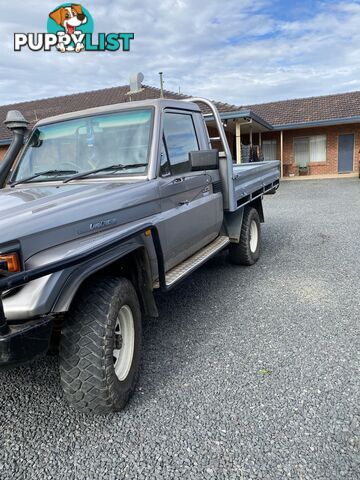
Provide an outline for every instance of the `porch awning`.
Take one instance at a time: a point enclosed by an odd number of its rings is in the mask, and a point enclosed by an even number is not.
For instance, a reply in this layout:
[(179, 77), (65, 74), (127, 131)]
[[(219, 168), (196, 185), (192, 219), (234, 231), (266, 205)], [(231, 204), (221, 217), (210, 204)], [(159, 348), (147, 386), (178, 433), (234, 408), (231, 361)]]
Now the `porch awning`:
[[(273, 130), (273, 126), (271, 125), (262, 118), (250, 110), (244, 110), (238, 111), (224, 112), (220, 113), (220, 117), (224, 123), (227, 123), (227, 130), (235, 132), (236, 128), (236, 123), (240, 123), (241, 127), (241, 132), (245, 134), (251, 131), (254, 133), (260, 132), (264, 132)], [(210, 125), (215, 125), (214, 118), (212, 114), (206, 114), (204, 115), (206, 122)]]

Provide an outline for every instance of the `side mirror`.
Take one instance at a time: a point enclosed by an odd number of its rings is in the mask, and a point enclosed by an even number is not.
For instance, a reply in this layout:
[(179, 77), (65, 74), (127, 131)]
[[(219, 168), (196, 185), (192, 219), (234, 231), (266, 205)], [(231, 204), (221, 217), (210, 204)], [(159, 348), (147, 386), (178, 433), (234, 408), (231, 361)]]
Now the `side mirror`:
[(191, 171), (212, 170), (219, 168), (219, 155), (218, 150), (214, 149), (209, 150), (193, 151), (189, 152), (189, 160), (191, 168)]

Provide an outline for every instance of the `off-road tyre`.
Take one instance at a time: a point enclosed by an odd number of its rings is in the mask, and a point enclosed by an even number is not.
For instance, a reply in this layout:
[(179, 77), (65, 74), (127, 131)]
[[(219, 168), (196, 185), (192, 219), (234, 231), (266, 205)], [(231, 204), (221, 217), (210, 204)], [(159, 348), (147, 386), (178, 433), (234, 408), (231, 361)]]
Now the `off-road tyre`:
[[(135, 389), (138, 377), (141, 353), (141, 339), (142, 331), (140, 307), (136, 292), (130, 281), (125, 278), (107, 277), (95, 278), (86, 284), (74, 300), (73, 305), (64, 324), (60, 344), (60, 371), (61, 383), (67, 400), (76, 409), (84, 412), (105, 413), (118, 411), (124, 408)], [(132, 360), (128, 360), (128, 375), (120, 381), (116, 374), (113, 355), (116, 339), (115, 329), (119, 323), (120, 310), (129, 306), (133, 319), (133, 351)]]
[[(245, 208), (241, 230), (240, 239), (239, 243), (231, 243), (229, 247), (229, 258), (232, 264), (250, 266), (257, 262), (260, 256), (261, 246), (261, 229), (260, 218), (258, 212), (255, 208), (251, 207), (249, 208)], [(254, 248), (254, 240), (252, 240), (252, 235), (254, 238), (254, 227), (257, 231), (257, 237), (256, 248)]]

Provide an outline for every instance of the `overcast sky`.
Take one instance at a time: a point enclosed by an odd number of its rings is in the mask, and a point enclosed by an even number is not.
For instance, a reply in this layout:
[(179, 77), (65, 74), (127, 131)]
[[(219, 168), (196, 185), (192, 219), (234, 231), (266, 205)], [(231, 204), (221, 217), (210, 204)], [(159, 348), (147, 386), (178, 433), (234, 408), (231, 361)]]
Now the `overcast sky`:
[(144, 72), (146, 85), (159, 86), (158, 71), (164, 71), (166, 89), (194, 95), (200, 95), (238, 105), (298, 97), (360, 90), (360, 1), (334, 1), (200, 0), (84, 0), (83, 4), (93, 16), (96, 32), (135, 32), (135, 37), (130, 52), (100, 53), (96, 52), (76, 53), (13, 51), (13, 32), (46, 32), (47, 16), (62, 1), (18, 0), (0, 0), (1, 9), (0, 24), (0, 104), (4, 104), (126, 84), (130, 73), (140, 71)]

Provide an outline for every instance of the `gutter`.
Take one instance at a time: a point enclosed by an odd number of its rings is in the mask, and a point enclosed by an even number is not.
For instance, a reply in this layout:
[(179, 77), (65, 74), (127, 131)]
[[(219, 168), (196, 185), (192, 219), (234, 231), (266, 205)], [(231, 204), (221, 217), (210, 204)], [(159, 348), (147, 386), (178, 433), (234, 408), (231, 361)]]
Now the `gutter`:
[(274, 125), (272, 129), (275, 131), (296, 129), (316, 127), (327, 126), (332, 126), (336, 125), (356, 123), (360, 123), (360, 116), (355, 116), (351, 117), (339, 118), (334, 119), (314, 121), (309, 122), (293, 123), (277, 125)]

